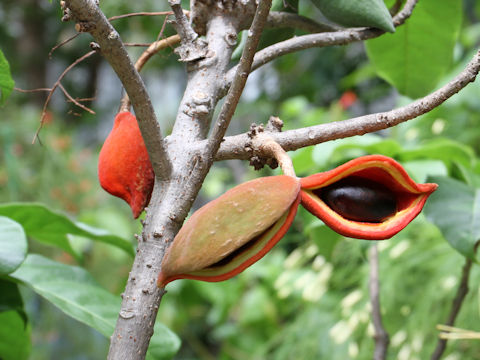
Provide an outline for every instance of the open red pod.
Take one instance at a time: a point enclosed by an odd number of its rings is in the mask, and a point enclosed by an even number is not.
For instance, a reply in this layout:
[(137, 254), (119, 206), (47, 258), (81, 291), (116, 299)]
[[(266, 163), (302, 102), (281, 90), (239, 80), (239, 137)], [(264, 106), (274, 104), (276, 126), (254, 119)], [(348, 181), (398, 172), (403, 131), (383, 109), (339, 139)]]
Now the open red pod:
[(154, 184), (154, 172), (149, 158), (148, 153), (135, 116), (129, 112), (121, 112), (116, 115), (113, 128), (105, 141), (99, 154), (98, 169), (99, 182), (103, 189), (113, 195), (121, 198), (129, 204), (134, 218), (138, 218), (145, 207), (149, 203)]
[(285, 235), (293, 220), (300, 202), (300, 183), (298, 179), (290, 176), (281, 175), (260, 178), (238, 185), (196, 211), (185, 223), (166, 252), (162, 263), (162, 267), (158, 280), (158, 286), (163, 287), (168, 283), (177, 279), (193, 279), (214, 282), (226, 280), (236, 275), (260, 259)]
[(434, 183), (419, 184), (412, 180), (403, 167), (393, 159), (382, 155), (372, 155), (357, 158), (329, 171), (312, 175), (301, 179), (301, 202), (304, 207), (319, 218), (332, 229), (342, 235), (355, 238), (377, 240), (390, 238), (401, 230), (420, 213), (429, 195), (438, 187)]

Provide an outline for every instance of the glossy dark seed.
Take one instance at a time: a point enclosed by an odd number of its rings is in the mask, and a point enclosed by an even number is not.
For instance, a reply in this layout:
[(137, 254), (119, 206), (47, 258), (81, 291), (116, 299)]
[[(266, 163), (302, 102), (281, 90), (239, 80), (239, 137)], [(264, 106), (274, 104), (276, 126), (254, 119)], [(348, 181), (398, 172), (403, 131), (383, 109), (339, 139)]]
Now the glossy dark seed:
[(397, 212), (397, 202), (395, 193), (382, 184), (369, 179), (353, 176), (341, 180), (326, 187), (315, 190), (314, 191), (329, 207), (346, 219), (363, 222), (380, 223)]

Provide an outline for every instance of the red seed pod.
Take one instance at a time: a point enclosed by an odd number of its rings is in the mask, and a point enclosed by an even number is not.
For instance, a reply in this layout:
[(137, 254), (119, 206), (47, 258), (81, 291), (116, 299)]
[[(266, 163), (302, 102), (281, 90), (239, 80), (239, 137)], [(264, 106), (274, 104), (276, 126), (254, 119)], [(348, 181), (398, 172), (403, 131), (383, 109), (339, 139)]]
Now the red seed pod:
[(129, 112), (121, 112), (116, 115), (113, 128), (105, 141), (99, 154), (98, 171), (99, 182), (103, 189), (115, 196), (122, 198), (130, 205), (134, 218), (138, 218), (141, 213), (150, 200), (154, 184), (154, 174), (146, 148), (135, 116)]
[(390, 238), (402, 229), (420, 213), (429, 195), (437, 188), (437, 184), (419, 184), (413, 181), (402, 166), (397, 162), (389, 157), (378, 155), (372, 155), (357, 158), (329, 171), (309, 176), (301, 180), (302, 205), (335, 231), (345, 236), (356, 238), (377, 240)]
[(164, 256), (162, 267), (158, 280), (158, 286), (163, 287), (168, 283), (177, 279), (193, 279), (214, 282), (226, 280), (238, 274), (263, 257), (286, 233), (292, 222), (300, 202), (300, 183), (297, 178), (282, 175), (260, 178), (238, 185), (196, 211), (182, 227)]

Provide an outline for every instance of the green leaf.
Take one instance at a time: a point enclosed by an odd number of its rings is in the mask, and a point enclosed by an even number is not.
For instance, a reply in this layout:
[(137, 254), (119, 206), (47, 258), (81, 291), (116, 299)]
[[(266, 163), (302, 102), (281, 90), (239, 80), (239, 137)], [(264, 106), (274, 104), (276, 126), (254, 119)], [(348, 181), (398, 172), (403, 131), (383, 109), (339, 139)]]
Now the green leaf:
[(305, 228), (305, 232), (312, 241), (316, 244), (318, 249), (318, 253), (324, 256), (327, 261), (331, 261), (332, 255), (336, 245), (343, 237), (337, 233), (332, 230), (322, 222), (319, 220), (315, 219), (312, 223)]
[(8, 216), (22, 225), (28, 236), (38, 241), (58, 247), (71, 254), (77, 256), (70, 244), (67, 236), (68, 234), (81, 236), (113, 245), (122, 249), (133, 256), (134, 252), (133, 247), (131, 242), (101, 229), (95, 228), (82, 223), (75, 223), (63, 214), (54, 212), (42, 204), (28, 203), (9, 203), (0, 205), (0, 215)]
[(428, 219), (438, 227), (445, 238), (453, 248), (465, 256), (475, 260), (474, 246), (480, 239), (480, 188), (475, 188), (448, 177), (430, 177), (427, 181), (436, 183), (439, 185), (438, 189), (430, 196), (424, 208), (424, 212)]
[(427, 182), (427, 176), (447, 176), (448, 172), (445, 165), (442, 161), (436, 160), (413, 160), (415, 161), (403, 162), (402, 163), (408, 174), (417, 182), (422, 183)]
[(180, 339), (175, 334), (164, 325), (157, 321), (154, 326), (154, 334), (151, 339), (147, 354), (147, 359), (160, 360), (167, 359), (171, 359), (178, 351), (180, 347), (181, 343)]
[(27, 249), (27, 240), (22, 226), (16, 222), (4, 216), (0, 216), (0, 274), (9, 274), (19, 267), (26, 257)]
[(395, 28), (393, 24), (392, 18), (383, 0), (312, 0), (313, 4), (318, 7), (324, 16), (340, 25), (358, 27), (375, 27), (390, 32), (395, 32)]
[(448, 139), (438, 138), (428, 142), (421, 146), (414, 149), (406, 150), (402, 151), (399, 155), (400, 160), (407, 161), (418, 159), (437, 159), (442, 161), (449, 167), (454, 161), (468, 168), (472, 167), (475, 160), (475, 156), (474, 152), (470, 147)]
[(5, 102), (10, 95), (12, 91), (14, 86), (14, 82), (11, 76), (9, 63), (0, 49), (0, 106), (4, 106)]
[[(75, 319), (92, 327), (107, 337), (110, 337), (114, 329), (121, 303), (120, 297), (113, 295), (99, 285), (91, 275), (84, 269), (59, 263), (38, 255), (30, 254), (20, 268), (9, 276), (24, 283), (68, 315)], [(161, 359), (173, 356), (179, 347), (180, 341), (176, 335), (160, 323), (155, 323), (155, 333), (151, 341), (151, 345), (154, 349), (155, 359)], [(164, 357), (159, 356), (166, 353)]]
[(453, 51), (462, 21), (462, 0), (441, 1), (433, 0), (422, 0), (417, 3), (411, 16), (403, 25), (397, 28), (395, 34), (388, 34), (366, 42), (367, 53), (376, 70), (378, 75), (397, 88), (399, 92), (411, 98), (417, 98), (425, 95), (435, 88), (438, 82), (445, 74), (452, 62)]
[(7, 280), (0, 279), (0, 312), (15, 310), (20, 316), (23, 319), (25, 327), (27, 325), (28, 319), (23, 306), (23, 301), (20, 293), (17, 284)]
[(21, 316), (15, 311), (0, 312), (0, 359), (5, 360), (24, 360), (28, 359), (31, 347), (30, 338), (30, 332), (29, 328), (24, 326), (24, 322)]

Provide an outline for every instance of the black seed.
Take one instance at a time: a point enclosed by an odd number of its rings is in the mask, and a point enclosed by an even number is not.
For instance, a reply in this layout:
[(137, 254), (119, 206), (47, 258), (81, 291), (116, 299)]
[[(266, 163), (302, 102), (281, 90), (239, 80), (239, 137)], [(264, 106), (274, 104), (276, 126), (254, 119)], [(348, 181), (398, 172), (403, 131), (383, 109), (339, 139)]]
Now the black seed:
[(313, 191), (318, 196), (332, 209), (346, 219), (363, 222), (379, 223), (394, 215), (397, 211), (397, 201), (395, 193), (382, 184), (369, 179), (353, 176), (351, 176), (325, 187)]

